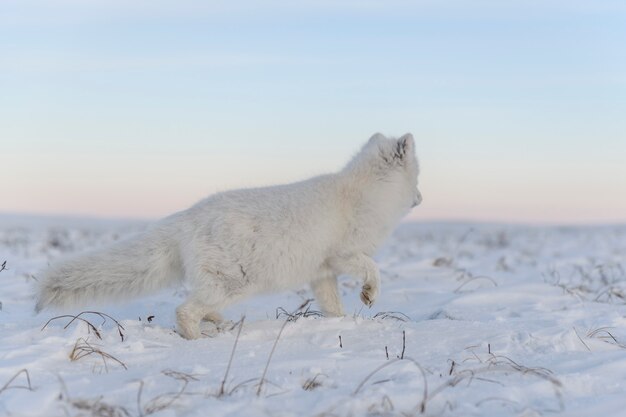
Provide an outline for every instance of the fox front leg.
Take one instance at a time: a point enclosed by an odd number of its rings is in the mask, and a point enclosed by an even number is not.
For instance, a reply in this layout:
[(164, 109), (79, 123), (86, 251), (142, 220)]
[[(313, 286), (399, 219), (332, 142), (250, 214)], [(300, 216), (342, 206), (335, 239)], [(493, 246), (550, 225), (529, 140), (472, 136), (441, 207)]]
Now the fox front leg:
[(329, 259), (330, 266), (334, 269), (337, 274), (345, 274), (363, 278), (363, 284), (360, 296), (362, 302), (369, 307), (373, 305), (379, 293), (380, 281), (380, 274), (377, 266), (372, 258), (364, 254), (355, 254), (357, 255), (339, 256)]
[(324, 315), (328, 317), (339, 317), (344, 315), (343, 307), (341, 302), (341, 298), (339, 294), (336, 275), (328, 273), (327, 274), (323, 274), (321, 278), (311, 283), (311, 287), (318, 303)]

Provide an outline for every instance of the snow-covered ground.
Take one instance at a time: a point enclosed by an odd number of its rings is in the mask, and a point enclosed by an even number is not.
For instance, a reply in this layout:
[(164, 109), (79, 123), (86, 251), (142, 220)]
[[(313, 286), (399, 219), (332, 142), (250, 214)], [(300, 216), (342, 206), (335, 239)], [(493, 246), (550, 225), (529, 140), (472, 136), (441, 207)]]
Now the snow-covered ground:
[[(296, 311), (312, 295), (308, 289), (254, 298), (224, 312), (234, 323), (245, 317), (239, 338), (237, 326), (196, 341), (183, 340), (174, 331), (174, 309), (182, 301), (185, 289), (176, 288), (125, 304), (93, 307), (113, 318), (87, 313), (80, 316), (97, 328), (97, 333), (85, 322), (64, 317), (45, 323), (58, 314), (77, 314), (81, 311), (33, 313), (35, 279), (50, 260), (111, 242), (143, 227), (140, 223), (99, 222), (0, 216), (0, 264), (7, 261), (0, 277), (0, 415), (15, 416), (364, 416), (442, 415), (447, 416), (527, 416), (559, 414), (570, 416), (623, 416), (626, 411), (626, 227), (540, 227), (464, 224), (402, 224), (376, 258), (383, 274), (382, 292), (373, 309), (361, 307), (358, 281), (348, 276), (340, 280), (347, 317), (329, 319), (317, 316), (315, 303)], [(230, 368), (227, 363), (236, 344)]]

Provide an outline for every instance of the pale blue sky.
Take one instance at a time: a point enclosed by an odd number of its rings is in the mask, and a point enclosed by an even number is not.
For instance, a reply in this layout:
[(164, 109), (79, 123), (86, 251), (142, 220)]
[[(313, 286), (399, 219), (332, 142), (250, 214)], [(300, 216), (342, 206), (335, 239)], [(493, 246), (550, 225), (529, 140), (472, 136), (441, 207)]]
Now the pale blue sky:
[(548, 222), (626, 222), (626, 3), (615, 1), (336, 1), (269, 2), (4, 0), (0, 4), (0, 176), (2, 183), (0, 211), (85, 214), (103, 216), (159, 217), (184, 208), (209, 193), (229, 188), (286, 182), (338, 169), (374, 131), (395, 135), (414, 133), (421, 162), (424, 204), (412, 214), (412, 218)]

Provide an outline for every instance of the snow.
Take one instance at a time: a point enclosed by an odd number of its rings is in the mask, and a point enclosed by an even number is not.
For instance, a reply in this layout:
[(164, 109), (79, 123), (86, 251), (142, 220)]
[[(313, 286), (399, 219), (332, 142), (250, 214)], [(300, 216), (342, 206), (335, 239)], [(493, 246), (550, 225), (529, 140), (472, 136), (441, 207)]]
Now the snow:
[[(94, 325), (101, 339), (83, 322), (62, 318), (43, 325), (56, 315), (81, 313), (76, 311), (34, 313), (34, 288), (38, 274), (51, 260), (114, 241), (145, 226), (142, 222), (105, 222), (20, 216), (0, 216), (0, 264), (6, 260), (6, 268), (0, 274), (0, 415), (15, 416), (363, 416), (439, 415), (446, 416), (535, 416), (553, 414), (572, 416), (622, 416), (626, 405), (626, 226), (540, 227), (489, 224), (403, 223), (376, 256), (383, 278), (381, 296), (370, 310), (359, 303), (360, 282), (348, 276), (340, 280), (347, 316), (343, 318), (323, 318), (315, 314), (315, 302), (296, 311), (312, 295), (308, 289), (253, 298), (223, 312), (235, 325), (218, 332), (207, 327), (207, 337), (188, 342), (174, 332), (174, 310), (184, 297), (185, 289), (174, 288), (124, 304), (95, 306), (91, 309), (112, 316), (122, 327), (123, 340), (114, 321), (91, 313), (80, 316)], [(221, 396), (220, 391), (235, 342), (236, 349)], [(267, 372), (259, 393), (259, 381), (267, 365)], [(245, 316), (239, 337), (237, 322)], [(285, 322), (292, 312), (295, 320)]]

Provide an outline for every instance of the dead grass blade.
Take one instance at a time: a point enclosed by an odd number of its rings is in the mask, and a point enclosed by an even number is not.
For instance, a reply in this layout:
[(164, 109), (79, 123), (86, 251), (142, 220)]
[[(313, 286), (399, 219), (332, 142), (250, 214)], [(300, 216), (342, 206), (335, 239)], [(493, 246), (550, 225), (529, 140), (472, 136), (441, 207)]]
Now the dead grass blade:
[(299, 317), (303, 316), (302, 312), (308, 312), (313, 299), (307, 299), (296, 309), (291, 313), (287, 313), (287, 318), (281, 327), (279, 332), (276, 338), (267, 360), (264, 370), (259, 382), (258, 388), (256, 393), (257, 397), (261, 394), (263, 386), (266, 380), (266, 375), (269, 368), (270, 363), (275, 351), (279, 340), (285, 328), (290, 321), (295, 321)]
[(468, 284), (475, 281), (480, 280), (486, 280), (490, 282), (496, 287), (498, 286), (497, 282), (493, 279), (487, 276), (475, 276), (477, 277), (472, 277), (464, 282), (453, 291), (455, 293), (460, 293), (463, 288)]
[[(163, 411), (171, 407), (175, 402), (179, 400), (186, 390), (188, 385), (188, 381), (184, 381), (179, 391), (173, 393), (169, 393), (161, 394), (153, 398), (145, 404), (143, 408), (143, 412), (140, 416), (147, 416), (158, 412)], [(143, 387), (143, 382), (140, 386)]]
[[(34, 391), (32, 387), (29, 373), (27, 369), (23, 369), (19, 371), (4, 384), (0, 390), (0, 394), (10, 389), (25, 389), (30, 391)], [(18, 378), (22, 374), (24, 374), (26, 379), (27, 385), (25, 386), (15, 385), (11, 386), (11, 383)]]
[(257, 397), (260, 396), (267, 372), (269, 368), (270, 363), (277, 346), (279, 340), (285, 328), (289, 322), (288, 318), (282, 325), (271, 350), (263, 372), (259, 382), (258, 388), (256, 393)]
[(258, 378), (251, 378), (240, 383), (235, 386), (229, 391), (228, 395), (232, 395), (237, 391), (242, 388), (254, 382), (258, 381)]
[(243, 326), (245, 320), (245, 316), (243, 316), (240, 321), (238, 330), (233, 346), (229, 360), (224, 377), (222, 381), (220, 389), (218, 393), (218, 397), (224, 396), (225, 392), (225, 387), (231, 367), (239, 339)]
[(199, 381), (199, 380), (196, 376), (186, 373), (169, 369), (162, 371), (162, 374), (176, 380), (191, 382), (192, 381)]
[(404, 322), (408, 321), (412, 321), (412, 319), (407, 315), (401, 312), (391, 311), (389, 312), (380, 312), (373, 316), (373, 319), (380, 319), (382, 320), (391, 319)]
[[(71, 318), (72, 323), (75, 320), (79, 320), (83, 322), (87, 325), (89, 334), (93, 331), (97, 338), (101, 340), (102, 336), (98, 330), (92, 323), (85, 319), (76, 316), (70, 315), (63, 315), (57, 316), (52, 318), (45, 323), (41, 330), (42, 331), (53, 321), (65, 318)], [(66, 329), (69, 323), (63, 328)]]
[(375, 375), (384, 369), (390, 366), (403, 361), (408, 361), (413, 364), (417, 367), (421, 374), (423, 379), (424, 385), (422, 396), (422, 400), (420, 406), (420, 412), (424, 413), (428, 396), (428, 387), (426, 375), (425, 371), (419, 363), (411, 358), (407, 357), (403, 359), (398, 358), (385, 363), (374, 370), (364, 378), (354, 391), (352, 395), (356, 396), (370, 379)]
[(585, 346), (588, 351), (592, 351), (591, 350), (589, 347), (583, 340), (578, 333), (575, 327), (573, 327), (573, 329), (576, 335), (582, 344)]

